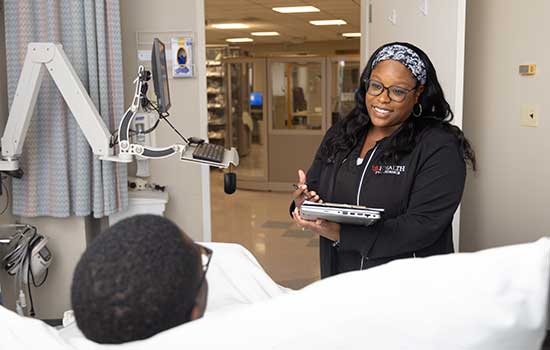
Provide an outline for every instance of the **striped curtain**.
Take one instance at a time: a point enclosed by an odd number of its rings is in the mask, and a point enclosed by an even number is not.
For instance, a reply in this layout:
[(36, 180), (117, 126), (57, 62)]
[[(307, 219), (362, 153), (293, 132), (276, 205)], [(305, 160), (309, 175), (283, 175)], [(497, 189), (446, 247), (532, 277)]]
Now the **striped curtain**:
[[(92, 215), (97, 218), (111, 214), (127, 206), (127, 180), (126, 165), (99, 160), (92, 155), (90, 147), (50, 76), (45, 73), (34, 113), (24, 145), (20, 164), (25, 174), (22, 179), (13, 179), (13, 214), (30, 217), (43, 216), (63, 217)], [(119, 0), (4, 0), (5, 19), (6, 49), (9, 102), (11, 106), (29, 42), (60, 42), (69, 59), (109, 129), (115, 130), (124, 112)]]

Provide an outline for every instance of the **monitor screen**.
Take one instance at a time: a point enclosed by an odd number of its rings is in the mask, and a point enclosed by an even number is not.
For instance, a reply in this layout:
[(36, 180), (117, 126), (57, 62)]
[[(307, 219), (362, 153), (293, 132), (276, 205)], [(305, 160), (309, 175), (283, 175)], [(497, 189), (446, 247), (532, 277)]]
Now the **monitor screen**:
[(251, 92), (250, 97), (250, 106), (255, 107), (262, 106), (263, 104), (263, 94), (260, 92)]
[(155, 38), (153, 43), (151, 59), (151, 64), (154, 86), (155, 93), (157, 100), (157, 106), (160, 113), (167, 113), (171, 105), (168, 81), (168, 77), (165, 50), (165, 45), (157, 38)]

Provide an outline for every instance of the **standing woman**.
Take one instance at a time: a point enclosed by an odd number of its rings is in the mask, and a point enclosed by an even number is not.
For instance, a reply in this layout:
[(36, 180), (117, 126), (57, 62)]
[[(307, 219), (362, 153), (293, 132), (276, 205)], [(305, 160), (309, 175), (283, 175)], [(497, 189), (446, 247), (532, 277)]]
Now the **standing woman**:
[[(328, 130), (306, 175), (299, 169), (299, 184), (290, 207), (291, 215), (298, 224), (320, 234), (320, 261), (322, 278), (348, 271), (369, 268), (400, 258), (428, 256), (453, 252), (452, 219), (461, 199), (464, 187), (467, 161), (475, 168), (475, 154), (461, 130), (450, 124), (453, 114), (438, 81), (435, 69), (426, 54), (416, 46), (406, 43), (389, 43), (377, 49), (370, 58), (362, 74), (360, 86), (355, 94), (356, 106), (352, 112)], [(308, 221), (301, 218), (298, 209), (305, 199), (359, 205), (385, 209), (382, 220), (371, 226), (343, 224), (322, 220)]]

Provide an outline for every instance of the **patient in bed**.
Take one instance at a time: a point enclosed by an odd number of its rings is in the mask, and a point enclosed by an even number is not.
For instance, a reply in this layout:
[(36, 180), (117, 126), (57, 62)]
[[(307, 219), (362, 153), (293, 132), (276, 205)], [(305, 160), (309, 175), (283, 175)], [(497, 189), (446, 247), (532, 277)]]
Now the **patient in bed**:
[(205, 277), (212, 251), (195, 243), (172, 222), (162, 217), (150, 215), (138, 215), (119, 222), (105, 231), (96, 238), (83, 254), (74, 272), (71, 294), (71, 299), (77, 326), (87, 338), (99, 343), (120, 343), (147, 338), (162, 331), (202, 317), (206, 306), (208, 287)]

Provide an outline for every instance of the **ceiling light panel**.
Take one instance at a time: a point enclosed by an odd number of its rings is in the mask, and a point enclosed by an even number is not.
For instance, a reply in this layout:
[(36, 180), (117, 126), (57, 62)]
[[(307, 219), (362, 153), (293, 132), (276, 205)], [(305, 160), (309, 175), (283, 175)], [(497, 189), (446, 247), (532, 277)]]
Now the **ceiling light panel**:
[(361, 37), (361, 33), (359, 32), (355, 32), (351, 33), (342, 33), (342, 36), (349, 38), (354, 38)]
[(335, 20), (315, 20), (309, 21), (310, 24), (318, 26), (331, 25), (346, 25), (347, 23), (346, 21), (339, 19)]
[(255, 41), (251, 38), (248, 38), (245, 37), (241, 38), (230, 38), (226, 39), (227, 42), (236, 43), (248, 42), (252, 42)]
[(281, 35), (277, 32), (252, 32), (251, 35), (256, 36), (278, 36)]
[(319, 12), (321, 11), (317, 8), (313, 6), (293, 6), (291, 7), (276, 7), (272, 8), (272, 10), (280, 13), (302, 13), (315, 12)]
[(249, 25), (241, 23), (221, 23), (217, 24), (213, 24), (212, 27), (218, 29), (245, 29), (250, 27)]

